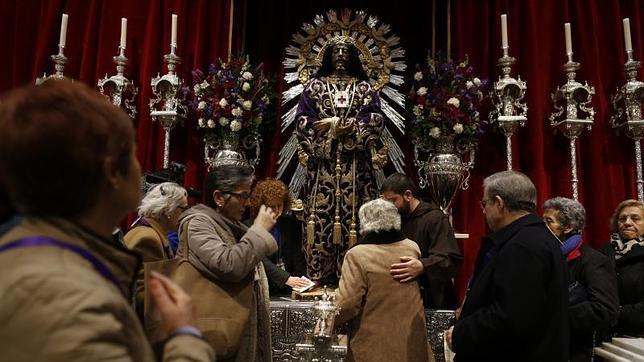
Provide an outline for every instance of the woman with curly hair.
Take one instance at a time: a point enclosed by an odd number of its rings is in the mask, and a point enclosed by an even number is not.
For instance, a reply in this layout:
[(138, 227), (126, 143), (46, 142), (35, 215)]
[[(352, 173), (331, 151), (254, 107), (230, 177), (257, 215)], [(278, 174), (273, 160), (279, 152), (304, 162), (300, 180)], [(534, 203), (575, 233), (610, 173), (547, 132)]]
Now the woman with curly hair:
[(290, 288), (307, 286), (307, 281), (299, 276), (306, 275), (306, 266), (302, 248), (302, 229), (301, 222), (290, 213), (292, 200), (288, 188), (281, 180), (267, 179), (257, 183), (252, 193), (250, 201), (251, 209), (251, 217), (255, 216), (262, 205), (269, 207), (278, 215), (277, 222), (271, 232), (278, 244), (278, 251), (262, 260), (268, 278), (271, 295), (278, 294), (290, 294)]

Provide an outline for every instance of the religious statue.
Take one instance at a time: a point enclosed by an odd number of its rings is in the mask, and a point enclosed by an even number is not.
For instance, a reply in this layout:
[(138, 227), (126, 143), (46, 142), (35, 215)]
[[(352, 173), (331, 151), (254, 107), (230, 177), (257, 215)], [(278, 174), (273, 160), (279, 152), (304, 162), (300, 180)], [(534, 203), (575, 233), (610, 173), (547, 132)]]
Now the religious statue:
[(296, 133), (300, 148), (300, 159), (307, 169), (306, 183), (302, 194), (305, 205), (306, 245), (308, 270), (310, 277), (329, 283), (337, 283), (340, 267), (347, 248), (357, 242), (357, 210), (363, 203), (377, 197), (377, 188), (373, 170), (384, 165), (371, 162), (381, 160), (375, 147), (382, 133), (384, 122), (378, 94), (371, 86), (359, 60), (358, 51), (349, 37), (339, 36), (329, 42), (324, 52), (322, 66), (305, 88), (300, 98), (296, 118)]
[(339, 13), (329, 9), (325, 16), (316, 15), (311, 23), (304, 23), (300, 32), (293, 35), (293, 44), (287, 47), (284, 63), (286, 87), (282, 94), (282, 132), (293, 131), (281, 150), (278, 164), (277, 177), (285, 180), (294, 196), (302, 200), (303, 248), (307, 260), (307, 275), (321, 284), (337, 285), (344, 255), (347, 249), (356, 243), (359, 229), (357, 213), (361, 204), (378, 196), (379, 185), (385, 180), (384, 167), (388, 163), (394, 171), (403, 172), (404, 156), (392, 133), (404, 135), (404, 119), (400, 111), (404, 109), (404, 96), (401, 91), (404, 81), (404, 51), (400, 46), (398, 37), (390, 32), (390, 26), (365, 12), (346, 9)]

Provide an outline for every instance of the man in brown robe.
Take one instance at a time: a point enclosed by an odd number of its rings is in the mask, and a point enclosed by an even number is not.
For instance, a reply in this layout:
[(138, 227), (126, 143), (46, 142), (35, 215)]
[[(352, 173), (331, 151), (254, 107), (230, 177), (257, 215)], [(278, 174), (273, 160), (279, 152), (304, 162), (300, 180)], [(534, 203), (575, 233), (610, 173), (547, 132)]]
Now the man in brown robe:
[(399, 263), (392, 264), (391, 273), (393, 277), (403, 283), (418, 278), (425, 307), (432, 309), (454, 309), (456, 305), (456, 295), (453, 280), (458, 266), (463, 258), (455, 238), (454, 231), (447, 216), (433, 203), (420, 200), (417, 186), (407, 175), (396, 173), (391, 175), (386, 179), (381, 188), (382, 197), (387, 200), (393, 202), (401, 214), (403, 235), (417, 243), (421, 251), (420, 260), (410, 256), (402, 257)]

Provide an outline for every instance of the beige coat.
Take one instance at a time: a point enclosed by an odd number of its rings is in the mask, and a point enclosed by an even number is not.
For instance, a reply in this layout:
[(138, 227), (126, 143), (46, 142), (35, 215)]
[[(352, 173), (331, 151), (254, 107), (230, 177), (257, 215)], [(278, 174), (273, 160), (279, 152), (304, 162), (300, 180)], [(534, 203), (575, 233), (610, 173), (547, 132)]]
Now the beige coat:
[[(48, 236), (77, 246), (89, 252), (101, 261), (115, 276), (122, 291), (106, 279), (83, 257), (73, 252), (53, 246), (35, 246), (9, 250), (0, 253), (0, 322), (0, 340), (2, 344), (1, 360), (14, 362), (25, 361), (69, 362), (77, 361), (155, 361), (154, 357), (139, 321), (129, 303), (130, 293), (140, 263), (132, 253), (76, 225), (61, 219), (46, 219), (27, 218), (0, 239), (0, 245), (29, 236)], [(169, 340), (165, 346), (164, 361), (212, 361), (214, 354), (211, 348), (200, 339), (190, 336), (181, 336)]]
[[(184, 213), (180, 222), (179, 233), (181, 243), (188, 241), (189, 250), (188, 261), (207, 278), (237, 283), (253, 283), (255, 292), (249, 306), (250, 316), (246, 333), (242, 337), (241, 345), (235, 359), (236, 362), (272, 361), (271, 352), (269, 303), (267, 279), (261, 261), (264, 257), (277, 251), (277, 243), (271, 234), (262, 228), (254, 226), (248, 228), (244, 224), (227, 219), (210, 207), (201, 204), (193, 207)], [(183, 257), (183, 248), (179, 247), (177, 257)]]
[[(125, 235), (123, 239), (124, 243), (128, 248), (141, 256), (144, 263), (164, 260), (173, 258), (173, 256), (169, 241), (160, 224), (153, 219), (149, 218), (143, 218), (151, 226), (142, 225), (138, 225), (129, 230)], [(143, 312), (145, 290), (144, 279), (144, 269), (139, 267), (135, 289), (135, 298), (137, 311), (141, 316)]]
[(340, 309), (336, 324), (350, 320), (349, 361), (382, 362), (398, 361), (421, 362), (434, 360), (428, 341), (425, 322), (425, 316), (419, 288), (417, 282), (400, 283), (393, 279), (389, 272), (391, 264), (399, 261), (400, 256), (420, 257), (420, 251), (416, 243), (408, 239), (390, 244), (364, 244), (353, 247), (345, 255), (336, 301)]

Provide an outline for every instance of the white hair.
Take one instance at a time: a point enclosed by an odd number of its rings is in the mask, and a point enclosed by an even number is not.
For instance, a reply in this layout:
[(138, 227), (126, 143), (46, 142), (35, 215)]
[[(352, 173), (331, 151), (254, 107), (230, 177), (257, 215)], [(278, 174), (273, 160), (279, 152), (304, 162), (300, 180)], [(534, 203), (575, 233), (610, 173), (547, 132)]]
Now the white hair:
[(140, 217), (145, 217), (158, 218), (163, 215), (166, 215), (180, 206), (187, 195), (187, 191), (181, 186), (175, 183), (170, 182), (166, 182), (155, 186), (147, 192), (138, 209), (138, 213)]
[(401, 217), (397, 209), (394, 204), (386, 200), (378, 198), (362, 205), (359, 210), (360, 232), (361, 235), (365, 235), (371, 232), (376, 232), (394, 230), (399, 231), (401, 228)]

